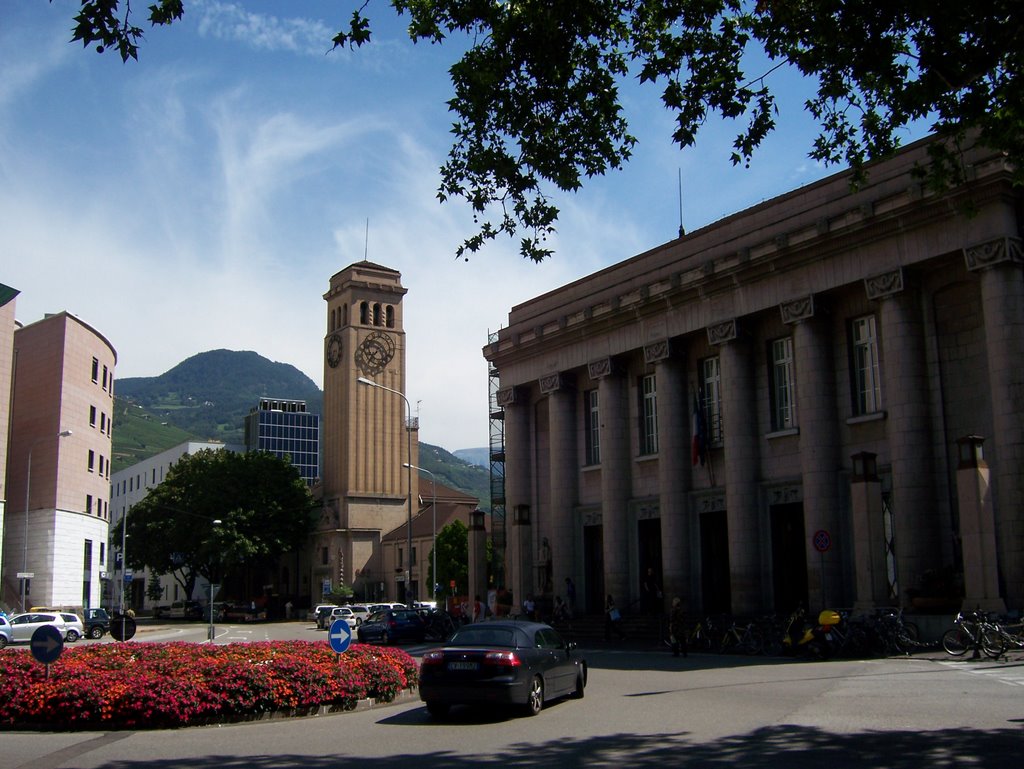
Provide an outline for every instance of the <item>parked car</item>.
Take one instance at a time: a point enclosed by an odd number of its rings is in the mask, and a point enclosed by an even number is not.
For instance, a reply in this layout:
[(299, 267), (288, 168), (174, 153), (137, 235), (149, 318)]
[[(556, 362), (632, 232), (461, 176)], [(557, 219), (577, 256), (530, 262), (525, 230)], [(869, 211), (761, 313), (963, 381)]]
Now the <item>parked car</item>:
[(419, 677), (419, 693), (430, 714), (439, 718), (445, 716), (453, 705), (506, 705), (522, 707), (529, 716), (538, 714), (546, 702), (568, 695), (583, 698), (587, 679), (587, 663), (576, 650), (574, 643), (565, 641), (558, 632), (546, 624), (508, 621), (493, 621), (468, 625), (458, 629), (443, 648), (428, 651), (422, 658)]
[(318, 608), (315, 619), (315, 623), (318, 629), (323, 629), (327, 626), (324, 623), (326, 617), (330, 615), (334, 608), (338, 608), (334, 605), (323, 605)]
[(4, 648), (6, 645), (12, 641), (12, 629), (9, 621), (6, 616), (0, 616), (0, 649)]
[(354, 604), (347, 607), (352, 611), (356, 618), (358, 625), (367, 620), (371, 613), (370, 608), (366, 605), (358, 604)]
[(387, 644), (395, 643), (405, 640), (423, 642), (426, 634), (426, 625), (419, 613), (414, 610), (407, 609), (397, 610), (388, 608), (370, 615), (368, 619), (360, 624), (357, 629), (358, 641), (365, 643), (377, 642)]
[(322, 626), (323, 629), (329, 629), (336, 620), (341, 619), (345, 620), (350, 628), (355, 628), (359, 623), (355, 615), (349, 607), (345, 606), (339, 606), (332, 609), (327, 613)]
[[(55, 627), (64, 639), (68, 640), (67, 624), (60, 613), (46, 612), (27, 612), (10, 616), (11, 634), (11, 641), (15, 643), (26, 643), (30, 642), (33, 634), (38, 628), (47, 625)], [(76, 628), (71, 631), (76, 634), (74, 640), (80, 635)]]
[(307, 620), (314, 622), (317, 622), (321, 609), (333, 609), (337, 604), (318, 604), (308, 613)]
[(83, 613), (83, 622), (86, 636), (91, 639), (100, 639), (105, 633), (109, 632), (110, 622), (110, 617), (107, 611), (102, 608), (86, 608)]
[(58, 614), (65, 621), (65, 640), (68, 642), (74, 642), (85, 635), (85, 629), (83, 621), (77, 614), (69, 612), (62, 612)]

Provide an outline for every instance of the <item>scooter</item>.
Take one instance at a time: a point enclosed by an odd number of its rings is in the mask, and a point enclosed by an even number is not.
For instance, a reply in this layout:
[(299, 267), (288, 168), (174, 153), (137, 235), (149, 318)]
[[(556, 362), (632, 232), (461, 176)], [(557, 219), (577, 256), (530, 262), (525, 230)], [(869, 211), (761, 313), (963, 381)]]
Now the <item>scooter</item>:
[(804, 656), (814, 659), (824, 659), (832, 655), (833, 649), (833, 632), (842, 620), (841, 615), (836, 610), (826, 609), (819, 613), (816, 623), (806, 622), (804, 609), (800, 607), (791, 614), (786, 627), (783, 642), (784, 653)]

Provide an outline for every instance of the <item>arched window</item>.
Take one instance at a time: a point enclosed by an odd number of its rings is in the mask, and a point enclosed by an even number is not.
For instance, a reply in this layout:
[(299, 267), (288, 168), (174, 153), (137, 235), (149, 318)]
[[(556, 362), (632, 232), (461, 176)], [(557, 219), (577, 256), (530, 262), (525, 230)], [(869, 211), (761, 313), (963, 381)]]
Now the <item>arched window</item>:
[(395, 324), (395, 317), (394, 307), (389, 304), (386, 308), (386, 326), (389, 328), (394, 328)]
[(373, 309), (373, 325), (378, 326), (382, 326), (381, 311), (381, 306), (379, 303), (375, 303)]
[(370, 321), (369, 316), (369, 307), (368, 303), (364, 301), (360, 305), (360, 324), (364, 325), (368, 325)]
[(342, 311), (341, 320), (341, 324), (345, 326), (349, 325), (348, 306), (346, 302), (343, 306)]

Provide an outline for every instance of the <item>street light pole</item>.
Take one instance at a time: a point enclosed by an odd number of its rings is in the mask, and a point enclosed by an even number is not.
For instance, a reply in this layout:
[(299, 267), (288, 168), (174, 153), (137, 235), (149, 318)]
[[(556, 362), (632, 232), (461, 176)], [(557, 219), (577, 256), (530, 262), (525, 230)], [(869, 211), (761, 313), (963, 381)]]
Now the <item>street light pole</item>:
[[(23, 554), (23, 574), (28, 575), (28, 543), (30, 500), (31, 468), (32, 462), (32, 455), (35, 445), (51, 437), (50, 434), (36, 438), (30, 445), (27, 461), (25, 519)], [(28, 576), (23, 576), (21, 580), (21, 607), (23, 612), (27, 611), (26, 600), (26, 588), (28, 580)], [(56, 434), (58, 438), (67, 437), (72, 434), (72, 430), (64, 430)]]
[(407, 433), (407, 446), (408, 462), (403, 464), (407, 468), (408, 482), (407, 549), (407, 562), (408, 562), (406, 583), (407, 597), (407, 603), (411, 609), (413, 605), (413, 598), (411, 588), (412, 562), (412, 519), (413, 515), (412, 470), (412, 442), (411, 438), (412, 414), (410, 401), (402, 392), (385, 386), (364, 377), (358, 377), (357, 381), (362, 384), (378, 388), (397, 395), (402, 398), (405, 403), (407, 411), (406, 429)]
[(433, 523), (432, 528), (432, 588), (431, 597), (436, 605), (438, 580), (437, 567), (436, 536), (436, 479), (434, 473), (424, 468), (413, 465), (407, 464), (404, 466), (429, 474), (432, 482), (432, 519)]
[[(212, 644), (215, 638), (214, 613), (214, 584), (211, 578), (209, 582), (209, 622), (208, 641)], [(213, 519), (211, 522), (213, 526), (219, 526), (223, 522), (219, 519)], [(218, 583), (217, 588), (221, 587)], [(223, 580), (223, 575), (220, 576)]]

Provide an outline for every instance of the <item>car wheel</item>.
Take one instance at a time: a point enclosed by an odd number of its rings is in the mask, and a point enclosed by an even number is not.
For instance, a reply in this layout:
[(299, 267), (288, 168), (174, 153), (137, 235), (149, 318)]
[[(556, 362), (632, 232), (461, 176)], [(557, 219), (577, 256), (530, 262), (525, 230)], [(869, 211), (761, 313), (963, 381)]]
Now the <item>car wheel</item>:
[(78, 640), (79, 636), (78, 632), (74, 630), (68, 630), (66, 636), (66, 642), (72, 643)]
[(92, 639), (100, 639), (103, 635), (104, 631), (101, 626), (94, 626), (88, 630), (88, 637)]
[(450, 707), (448, 704), (437, 702), (426, 702), (426, 709), (431, 716), (438, 719), (443, 718), (448, 714)]
[(535, 676), (532, 682), (525, 707), (526, 714), (530, 716), (535, 716), (540, 713), (543, 707), (544, 696), (544, 689), (543, 682), (540, 676)]
[(0, 635), (0, 649), (1, 649), (5, 648), (8, 642), (8, 640), (6, 636), (4, 636)]
[(582, 670), (578, 675), (576, 681), (576, 686), (573, 695), (572, 695), (574, 699), (583, 699), (585, 695), (586, 677), (586, 673)]

